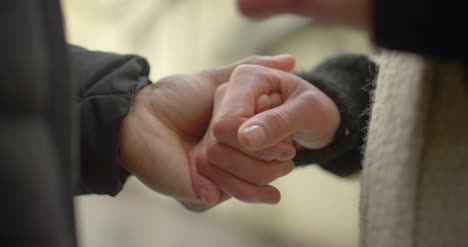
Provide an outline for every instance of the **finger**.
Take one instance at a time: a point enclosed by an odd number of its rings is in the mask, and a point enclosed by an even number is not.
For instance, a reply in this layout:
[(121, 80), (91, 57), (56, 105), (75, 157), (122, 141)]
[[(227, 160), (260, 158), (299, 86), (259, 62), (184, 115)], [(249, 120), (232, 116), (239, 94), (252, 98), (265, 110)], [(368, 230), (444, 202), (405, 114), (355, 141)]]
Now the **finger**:
[(296, 153), (296, 149), (293, 144), (290, 143), (290, 142), (284, 141), (275, 146), (270, 148), (263, 151), (263, 155), (259, 158), (259, 160), (268, 161), (274, 161), (272, 160), (281, 161), (290, 161), (295, 157)]
[[(193, 148), (189, 155), (190, 159), (190, 169), (192, 177), (192, 185), (198, 197), (208, 206), (212, 206), (220, 202), (223, 194), (215, 184), (212, 177), (214, 172), (202, 174), (200, 173), (199, 168), (205, 168), (205, 171), (211, 171), (210, 164), (206, 157), (206, 143), (209, 143), (209, 140), (215, 138), (210, 133), (209, 128), (206, 137), (194, 148)], [(216, 89), (214, 100), (214, 112), (216, 112), (227, 90), (227, 84), (223, 84)], [(240, 199), (247, 201), (254, 201), (258, 199), (248, 199), (251, 197), (242, 194), (246, 192), (238, 192)], [(277, 148), (278, 152), (283, 154), (289, 152), (283, 147)], [(194, 210), (200, 208), (195, 206)], [(233, 193), (237, 193), (235, 188)], [(228, 155), (223, 158), (229, 157)], [(230, 179), (236, 179), (231, 177)]]
[[(206, 205), (211, 206), (216, 205), (220, 200), (220, 196), (224, 193), (207, 177), (202, 176), (197, 168), (203, 165), (207, 166), (209, 162), (206, 157), (206, 145), (210, 138), (210, 125), (202, 141), (196, 146), (192, 150), (189, 154), (189, 159), (191, 176), (192, 180), (192, 185), (199, 199), (203, 201)], [(213, 112), (216, 112), (218, 107), (226, 92), (227, 88), (227, 84), (223, 84), (218, 87), (215, 92), (214, 99)]]
[(251, 184), (247, 182), (234, 177), (230, 174), (211, 165), (204, 163), (199, 166), (200, 173), (204, 176), (208, 177), (216, 184), (226, 193), (231, 196), (241, 201), (249, 203), (256, 203), (277, 204), (281, 198), (279, 191), (275, 188), (269, 185), (263, 186), (258, 186)]
[(290, 142), (284, 141), (272, 147), (266, 149), (253, 152), (244, 150), (241, 146), (240, 148), (234, 147), (234, 148), (238, 150), (242, 150), (242, 152), (250, 157), (255, 158), (255, 159), (268, 162), (273, 161), (289, 161), (291, 160), (295, 157), (296, 153), (296, 148)]
[(264, 95), (269, 95), (272, 93), (276, 93), (279, 91), (279, 87), (278, 83), (271, 82), (272, 73), (277, 70), (268, 70), (262, 66), (252, 65), (241, 65), (232, 73), (230, 82), (225, 96), (219, 108), (219, 112), (214, 120), (213, 128), (213, 132), (217, 140), (234, 147), (237, 143), (237, 132), (242, 123), (246, 121), (249, 118), (256, 114), (257, 103), (257, 99)]
[(295, 59), (292, 55), (282, 54), (284, 55), (270, 56), (252, 56), (244, 59), (238, 62), (225, 66), (218, 68), (202, 71), (208, 73), (220, 84), (227, 82), (230, 79), (231, 75), (236, 68), (241, 65), (257, 65), (279, 70), (283, 71), (290, 72), (294, 69), (295, 65)]
[(257, 114), (259, 113), (278, 106), (282, 104), (282, 99), (281, 94), (275, 92), (269, 95), (261, 95), (256, 101), (256, 108), (255, 113)]
[(287, 175), (293, 170), (294, 165), (291, 161), (281, 162), (278, 161), (268, 162), (261, 161), (247, 156), (237, 150), (220, 143), (214, 143), (208, 147), (207, 156), (211, 164), (218, 168), (227, 172), (235, 177), (239, 178), (251, 184), (262, 186), (266, 185), (280, 177)]
[(208, 164), (208, 160), (206, 159), (206, 155), (202, 155), (197, 153), (202, 149), (195, 148), (189, 155), (190, 162), (189, 162), (192, 181), (192, 185), (199, 199), (205, 203), (206, 205), (211, 206), (215, 205), (220, 199), (222, 192), (213, 182), (199, 172), (198, 168)]
[(277, 107), (283, 103), (282, 97), (280, 93), (276, 93), (276, 92), (270, 95), (271, 104), (271, 108), (273, 108)]
[[(213, 127), (213, 136), (210, 137), (209, 142), (210, 144), (218, 142), (222, 143), (228, 146), (238, 150), (248, 156), (259, 160), (266, 161), (270, 161), (274, 160), (281, 161), (285, 161), (292, 160), (296, 154), (296, 150), (292, 144), (285, 142), (284, 143), (280, 142), (276, 143), (270, 147), (263, 149), (259, 149), (252, 151), (248, 150), (241, 145), (238, 140), (238, 130), (242, 124), (246, 119), (231, 118), (225, 117), (216, 121), (215, 127)], [(218, 139), (214, 136), (222, 136), (222, 138)]]
[(256, 108), (255, 112), (258, 113), (259, 113), (271, 108), (272, 102), (269, 96), (267, 95), (261, 95), (256, 101)]
[(290, 100), (279, 106), (256, 115), (244, 122), (238, 132), (238, 139), (240, 144), (246, 149), (250, 151), (262, 150), (269, 147), (274, 143), (284, 140), (293, 134), (302, 141), (301, 145), (305, 145), (309, 148), (316, 149), (322, 148), (329, 144), (333, 139), (339, 124), (339, 113), (334, 113), (336, 107), (331, 106), (332, 102), (322, 92), (308, 92)]
[(215, 205), (208, 205), (201, 203), (197, 202), (183, 201), (179, 201), (185, 208), (191, 211), (198, 212), (205, 212), (213, 207), (218, 205), (227, 200), (231, 197), (225, 193), (223, 193), (221, 197)]
[[(288, 98), (298, 87), (297, 86), (301, 79), (292, 75), (292, 74), (254, 65), (241, 65), (233, 73), (226, 93), (213, 124), (213, 133), (217, 140), (233, 147), (239, 147), (237, 135), (240, 126), (246, 121), (257, 113), (257, 99), (261, 99), (263, 95), (271, 95), (269, 105), (277, 105)], [(271, 147), (280, 142), (269, 143)], [(266, 147), (253, 150), (246, 149), (252, 151), (262, 150)]]

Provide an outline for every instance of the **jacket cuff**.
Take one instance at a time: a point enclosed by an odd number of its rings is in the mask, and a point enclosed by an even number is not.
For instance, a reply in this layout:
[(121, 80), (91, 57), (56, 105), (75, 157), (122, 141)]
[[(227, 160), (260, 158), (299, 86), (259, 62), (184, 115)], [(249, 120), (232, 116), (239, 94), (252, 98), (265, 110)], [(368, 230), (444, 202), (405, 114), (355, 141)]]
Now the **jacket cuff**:
[(348, 176), (360, 170), (361, 166), (362, 154), (361, 150), (363, 146), (366, 133), (366, 129), (369, 119), (369, 114), (370, 96), (373, 90), (374, 81), (377, 74), (377, 68), (376, 64), (364, 56), (352, 55), (342, 55), (330, 59), (326, 61), (311, 72), (302, 73), (298, 73), (298, 75), (315, 86), (329, 96), (337, 105), (341, 115), (341, 123), (336, 133), (334, 141), (326, 147), (318, 150), (304, 149), (298, 152), (294, 160), (295, 164), (299, 166), (307, 164), (316, 163), (326, 170), (330, 171), (340, 176)]
[(101, 194), (116, 195), (122, 188), (129, 175), (120, 165), (118, 158), (120, 130), (123, 119), (127, 116), (129, 109), (136, 94), (143, 88), (151, 83), (148, 78), (149, 70), (149, 65), (144, 58), (132, 55), (127, 56), (98, 52), (92, 52), (72, 46), (71, 53), (73, 79), (78, 81), (79, 86), (77, 94), (80, 115), (81, 139), (81, 170), (79, 194)]
[(120, 191), (130, 174), (122, 168), (119, 159), (119, 140), (121, 124), (128, 112), (134, 97), (142, 88), (151, 82), (145, 78), (132, 82), (133, 88), (126, 94), (112, 94), (104, 96), (91, 96), (83, 100), (81, 104), (81, 125), (82, 129), (81, 134), (82, 139), (81, 152), (81, 181), (80, 185), (81, 193), (90, 194), (106, 194), (114, 196)]

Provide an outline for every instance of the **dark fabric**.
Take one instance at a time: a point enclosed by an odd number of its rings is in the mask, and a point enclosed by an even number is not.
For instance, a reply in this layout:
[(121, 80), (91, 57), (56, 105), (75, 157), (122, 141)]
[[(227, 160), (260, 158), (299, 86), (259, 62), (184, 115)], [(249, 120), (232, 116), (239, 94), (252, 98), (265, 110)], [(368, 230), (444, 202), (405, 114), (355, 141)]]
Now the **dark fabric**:
[[(20, 246), (59, 247), (76, 246), (73, 206), (73, 192), (115, 194), (121, 189), (125, 174), (118, 166), (118, 140), (120, 124), (127, 113), (134, 95), (148, 82), (149, 66), (144, 59), (134, 56), (121, 56), (104, 53), (91, 52), (75, 47), (68, 49), (64, 41), (60, 4), (58, 0), (0, 0), (0, 28), (2, 35), (0, 42), (0, 118), (0, 183), (2, 203), (0, 203), (0, 244), (7, 246)], [(80, 137), (78, 130), (80, 124), (83, 131)]]
[(79, 106), (81, 129), (81, 178), (78, 194), (103, 194), (116, 195), (122, 188), (128, 174), (120, 168), (118, 161), (118, 140), (121, 123), (127, 114), (134, 95), (151, 82), (148, 80), (149, 66), (146, 60), (140, 57), (131, 55), (123, 56), (109, 53), (93, 52), (77, 47), (72, 46), (70, 50), (71, 70), (72, 79), (79, 84), (75, 99)]
[(37, 246), (52, 247), (75, 246), (72, 192), (72, 178), (74, 158), (72, 141), (77, 135), (73, 126), (71, 106), (72, 102), (70, 86), (68, 80), (66, 51), (61, 21), (59, 0), (12, 0), (0, 2), (0, 28), (2, 35), (0, 39), (0, 110), (0, 183), (2, 203), (0, 203), (0, 242), (6, 246)]
[(463, 62), (468, 62), (468, 2), (464, 1), (444, 0), (374, 0), (373, 33), (376, 43), (386, 48), (405, 51), (414, 52), (424, 55), (440, 58), (457, 59)]
[(323, 149), (317, 150), (305, 149), (297, 153), (294, 161), (297, 166), (316, 163), (325, 169), (340, 176), (348, 176), (361, 170), (362, 153), (370, 111), (371, 94), (373, 90), (374, 81), (378, 71), (377, 65), (368, 58), (364, 56), (356, 55), (342, 55), (327, 60), (311, 71), (298, 73), (299, 76), (308, 81), (328, 95), (338, 106), (341, 116), (341, 123), (336, 133), (335, 140), (328, 146)]

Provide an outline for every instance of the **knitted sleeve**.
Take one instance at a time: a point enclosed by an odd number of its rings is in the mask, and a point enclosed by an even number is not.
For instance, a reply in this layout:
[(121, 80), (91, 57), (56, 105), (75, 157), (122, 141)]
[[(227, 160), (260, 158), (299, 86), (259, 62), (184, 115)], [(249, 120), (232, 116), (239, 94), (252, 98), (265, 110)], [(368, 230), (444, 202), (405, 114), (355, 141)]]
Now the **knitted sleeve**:
[(371, 93), (373, 90), (373, 83), (377, 74), (378, 66), (366, 56), (356, 55), (341, 55), (327, 60), (314, 69), (308, 72), (296, 73), (301, 77), (314, 85), (334, 100), (338, 107), (341, 115), (341, 123), (336, 133), (334, 141), (325, 148), (317, 150), (305, 149), (298, 152), (294, 160), (297, 166), (309, 164), (317, 164), (326, 170), (340, 176), (348, 176), (361, 170), (362, 151), (365, 141), (366, 131), (370, 113), (369, 108), (371, 100)]

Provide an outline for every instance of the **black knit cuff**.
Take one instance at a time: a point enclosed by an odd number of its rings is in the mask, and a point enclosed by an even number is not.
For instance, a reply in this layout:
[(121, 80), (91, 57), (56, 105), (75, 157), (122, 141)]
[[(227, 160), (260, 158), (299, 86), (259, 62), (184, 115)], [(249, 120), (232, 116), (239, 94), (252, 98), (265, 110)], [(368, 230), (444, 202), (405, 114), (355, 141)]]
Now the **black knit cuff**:
[(308, 164), (316, 163), (325, 169), (341, 176), (346, 176), (354, 173), (360, 170), (362, 155), (361, 149), (364, 143), (365, 132), (369, 117), (369, 113), (370, 95), (373, 90), (373, 83), (378, 70), (376, 64), (364, 56), (354, 55), (342, 55), (326, 61), (315, 69), (309, 72), (298, 73), (299, 76), (308, 81), (333, 99), (339, 110), (341, 115), (341, 123), (336, 133), (334, 141), (325, 148), (317, 150), (305, 149), (298, 152), (294, 160), (297, 166)]

